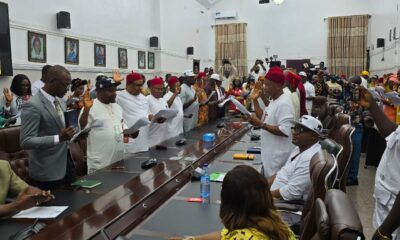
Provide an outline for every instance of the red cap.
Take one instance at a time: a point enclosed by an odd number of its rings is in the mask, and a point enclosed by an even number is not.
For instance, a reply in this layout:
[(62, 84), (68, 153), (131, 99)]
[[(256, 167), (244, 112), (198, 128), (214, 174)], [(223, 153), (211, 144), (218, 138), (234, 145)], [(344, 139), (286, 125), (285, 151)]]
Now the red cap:
[(157, 85), (163, 85), (163, 80), (161, 78), (157, 77), (154, 78), (149, 81), (150, 87)]
[(143, 80), (142, 76), (138, 73), (134, 72), (129, 73), (126, 77), (126, 83), (129, 84), (135, 81), (142, 80)]
[(379, 83), (383, 83), (384, 82), (384, 78), (382, 77), (381, 76), (378, 80)]
[(176, 76), (173, 76), (169, 77), (167, 81), (169, 86), (173, 86), (171, 85), (175, 84), (179, 82), (179, 80)]
[(291, 72), (288, 72), (286, 76), (286, 81), (288, 81), (292, 87), (296, 87), (301, 80), (301, 77)]
[(206, 76), (207, 75), (203, 72), (199, 72), (198, 74), (198, 78), (202, 78)]
[(347, 79), (347, 76), (344, 74), (342, 74), (341, 77), (341, 79)]
[(271, 67), (265, 77), (267, 80), (272, 81), (278, 84), (283, 85), (284, 83), (285, 77), (281, 68), (279, 67)]

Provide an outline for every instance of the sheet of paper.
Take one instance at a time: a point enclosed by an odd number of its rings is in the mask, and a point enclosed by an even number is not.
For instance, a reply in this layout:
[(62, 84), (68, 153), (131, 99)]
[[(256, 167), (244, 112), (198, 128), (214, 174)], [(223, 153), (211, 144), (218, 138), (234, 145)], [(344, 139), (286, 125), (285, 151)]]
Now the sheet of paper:
[(12, 122), (21, 116), (21, 111), (19, 111), (16, 115), (11, 117), (6, 120), (6, 123)]
[(225, 178), (226, 173), (216, 172), (212, 173), (210, 175), (210, 181), (217, 182), (223, 182), (224, 176)]
[(374, 99), (379, 99), (380, 101), (381, 97), (378, 92), (374, 89), (367, 88), (369, 89), (366, 89), (370, 92)]
[(400, 98), (398, 93), (393, 91), (391, 92), (389, 92), (384, 95), (392, 102), (394, 106), (399, 106), (400, 104)]
[(236, 106), (239, 111), (245, 115), (251, 115), (251, 113), (246, 109), (247, 108), (232, 96), (230, 96), (231, 102)]
[(13, 218), (34, 218), (32, 219), (41, 218), (55, 218), (69, 207), (67, 206), (41, 206), (37, 207), (33, 207), (29, 209), (25, 210), (22, 211), (12, 217)]
[(157, 119), (161, 117), (166, 119), (167, 120), (174, 118), (177, 115), (178, 111), (179, 110), (171, 109), (163, 109), (161, 110), (153, 116), (152, 123), (156, 122)]
[(229, 97), (227, 98), (217, 105), (220, 107), (221, 109), (228, 101), (232, 101), (231, 100)]
[(91, 130), (92, 129), (103, 127), (104, 127), (106, 119), (97, 119), (93, 121), (90, 126), (87, 127), (77, 133), (71, 138), (70, 142), (74, 142), (81, 134), (85, 133), (89, 133)]
[(143, 117), (143, 118), (138, 119), (138, 121), (136, 121), (136, 123), (132, 125), (129, 129), (125, 129), (123, 132), (123, 134), (132, 134), (139, 130), (142, 126), (143, 127), (151, 123), (149, 121), (147, 118), (148, 117)]
[(212, 91), (210, 95), (208, 97), (206, 101), (207, 102), (209, 102), (212, 97), (216, 94), (216, 91)]

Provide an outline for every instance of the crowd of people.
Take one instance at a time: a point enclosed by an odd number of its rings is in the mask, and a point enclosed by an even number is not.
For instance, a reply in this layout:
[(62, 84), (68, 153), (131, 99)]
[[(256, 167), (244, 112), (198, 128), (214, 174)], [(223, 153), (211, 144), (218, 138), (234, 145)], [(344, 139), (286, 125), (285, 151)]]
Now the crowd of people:
[[(103, 74), (98, 74), (92, 87), (91, 80), (72, 79), (69, 71), (61, 66), (43, 66), (42, 78), (32, 84), (26, 75), (18, 74), (13, 79), (10, 89), (5, 87), (0, 105), (2, 127), (21, 125), (20, 147), (29, 151), (29, 175), (36, 187), (29, 187), (12, 172), (6, 162), (0, 162), (0, 170), (7, 172), (11, 187), (0, 196), (7, 196), (7, 192), (17, 197), (16, 202), (25, 201), (23, 206), (28, 207), (41, 196), (40, 201), (47, 201), (55, 197), (48, 191), (69, 183), (75, 180), (74, 168), (68, 148), (69, 142), (78, 131), (101, 121), (101, 126), (92, 128), (89, 133), (80, 135), (78, 140), (86, 140), (88, 175), (124, 158), (124, 154), (133, 154), (146, 151), (166, 140), (230, 114), (242, 115), (237, 105), (225, 100), (229, 97), (233, 97), (254, 114), (241, 116), (251, 124), (261, 129), (261, 138), (263, 171), (261, 176), (250, 168), (240, 167), (234, 169), (226, 175), (222, 186), (220, 216), (225, 228), (222, 232), (196, 237), (196, 239), (233, 239), (241, 234), (258, 239), (293, 239), (293, 233), (280, 219), (274, 207), (272, 198), (288, 200), (306, 200), (309, 193), (311, 182), (309, 171), (309, 163), (313, 155), (321, 149), (319, 142), (324, 127), (317, 116), (312, 116), (314, 98), (321, 95), (341, 107), (341, 111), (351, 116), (351, 123), (356, 129), (352, 137), (353, 148), (347, 185), (358, 185), (358, 171), (361, 154), (361, 142), (364, 126), (363, 117), (368, 111), (384, 136), (388, 136), (388, 146), (377, 171), (375, 198), (377, 202), (374, 218), (374, 223), (378, 234), (389, 236), (399, 230), (388, 223), (387, 217), (395, 203), (399, 188), (400, 165), (397, 157), (399, 150), (397, 125), (400, 121), (399, 109), (392, 100), (383, 96), (380, 89), (387, 93), (400, 91), (400, 73), (369, 77), (369, 72), (363, 71), (359, 76), (351, 77), (331, 75), (324, 69), (306, 69), (297, 73), (295, 69), (285, 69), (275, 66), (267, 70), (262, 61), (257, 60), (247, 76), (238, 76), (236, 69), (229, 60), (224, 60), (216, 74), (210, 67), (201, 72), (189, 70), (183, 72), (182, 76), (167, 75), (146, 80), (145, 75), (133, 71), (123, 79), (118, 73), (110, 77)], [(64, 112), (68, 110), (73, 110), (79, 120), (79, 127), (67, 126)], [(141, 119), (145, 119), (151, 123), (130, 134), (122, 134)], [(9, 215), (22, 207), (1, 205), (0, 215)], [(160, 117), (156, 114), (165, 109), (177, 110), (172, 118)], [(239, 204), (246, 201), (260, 207), (256, 209), (250, 207), (239, 211)], [(37, 196), (24, 201), (24, 195)], [(118, 89), (124, 80), (125, 89)], [(250, 193), (241, 195), (245, 188)], [(4, 198), (0, 198), (0, 203), (4, 204)]]

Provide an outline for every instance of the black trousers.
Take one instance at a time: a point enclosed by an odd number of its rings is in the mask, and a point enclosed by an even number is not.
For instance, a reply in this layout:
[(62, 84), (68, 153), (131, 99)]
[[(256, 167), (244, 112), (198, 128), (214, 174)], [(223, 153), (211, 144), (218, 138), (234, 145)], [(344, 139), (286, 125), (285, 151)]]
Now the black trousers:
[(68, 149), (67, 156), (67, 160), (66, 173), (64, 177), (62, 179), (54, 181), (39, 181), (33, 180), (33, 185), (41, 189), (42, 190), (53, 190), (59, 188), (64, 185), (69, 184), (76, 180), (76, 177), (75, 166), (71, 157), (70, 152)]

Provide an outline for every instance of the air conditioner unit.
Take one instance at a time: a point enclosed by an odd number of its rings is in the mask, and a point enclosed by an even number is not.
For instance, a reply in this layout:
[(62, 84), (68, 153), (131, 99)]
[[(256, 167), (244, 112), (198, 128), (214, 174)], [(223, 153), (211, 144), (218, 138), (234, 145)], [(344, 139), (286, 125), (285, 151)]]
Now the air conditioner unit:
[(233, 11), (218, 11), (214, 12), (213, 16), (215, 17), (213, 18), (217, 20), (222, 19), (233, 19), (237, 18), (237, 12), (232, 10)]

